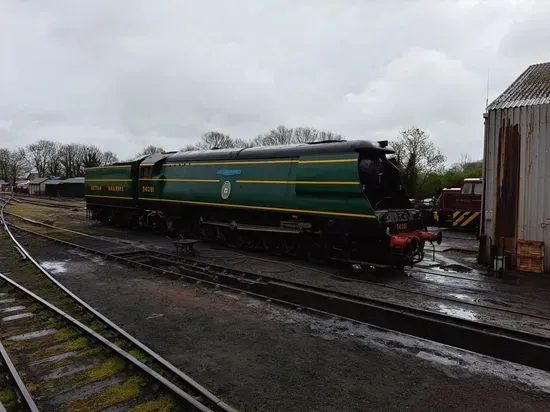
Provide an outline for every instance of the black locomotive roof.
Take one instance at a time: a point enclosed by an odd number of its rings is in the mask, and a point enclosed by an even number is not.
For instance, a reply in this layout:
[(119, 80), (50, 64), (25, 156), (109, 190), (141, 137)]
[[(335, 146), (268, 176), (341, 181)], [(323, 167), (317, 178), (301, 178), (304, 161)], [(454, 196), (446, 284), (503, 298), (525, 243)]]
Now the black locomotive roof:
[(376, 151), (388, 154), (395, 153), (392, 149), (387, 146), (387, 142), (375, 142), (360, 140), (353, 141), (330, 141), (278, 146), (264, 146), (240, 149), (218, 149), (203, 151), (198, 151), (178, 152), (167, 156), (166, 163), (198, 160), (221, 160), (244, 159), (259, 159), (289, 157), (309, 155)]

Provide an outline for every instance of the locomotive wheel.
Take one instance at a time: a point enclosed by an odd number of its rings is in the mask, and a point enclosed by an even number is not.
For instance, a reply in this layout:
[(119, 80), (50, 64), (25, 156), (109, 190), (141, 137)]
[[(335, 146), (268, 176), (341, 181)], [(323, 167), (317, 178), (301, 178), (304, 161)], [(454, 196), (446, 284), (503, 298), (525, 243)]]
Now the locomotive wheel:
[(327, 262), (329, 258), (329, 254), (326, 246), (320, 243), (316, 242), (310, 245), (307, 251), (307, 259), (313, 263), (321, 264)]
[(222, 233), (223, 239), (225, 244), (230, 247), (240, 249), (245, 246), (245, 239), (241, 233), (238, 230), (224, 229)]
[(283, 241), (281, 237), (276, 234), (267, 233), (262, 235), (262, 245), (266, 251), (273, 254), (278, 255), (282, 253)]

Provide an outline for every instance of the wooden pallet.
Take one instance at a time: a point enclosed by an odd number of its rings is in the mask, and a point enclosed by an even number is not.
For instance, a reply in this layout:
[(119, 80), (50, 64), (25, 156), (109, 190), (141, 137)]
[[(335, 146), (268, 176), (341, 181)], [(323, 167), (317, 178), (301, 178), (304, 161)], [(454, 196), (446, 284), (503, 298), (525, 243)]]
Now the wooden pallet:
[(544, 242), (536, 241), (518, 240), (516, 246), (516, 264), (517, 270), (535, 273), (540, 273), (544, 272), (545, 248)]

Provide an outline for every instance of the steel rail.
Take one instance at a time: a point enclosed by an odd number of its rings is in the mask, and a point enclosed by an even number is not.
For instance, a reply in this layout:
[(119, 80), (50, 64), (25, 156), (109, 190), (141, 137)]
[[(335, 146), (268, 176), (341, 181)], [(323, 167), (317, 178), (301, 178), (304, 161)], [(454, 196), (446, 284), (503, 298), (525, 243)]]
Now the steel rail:
[(0, 280), (6, 282), (13, 288), (25, 294), (57, 314), (88, 335), (98, 341), (141, 370), (148, 375), (154, 378), (159, 383), (167, 388), (174, 394), (183, 399), (198, 410), (206, 412), (212, 410), (207, 407), (198, 401), (192, 396), (140, 361), (116, 345), (106, 338), (96, 332), (54, 305), (17, 283), (5, 275), (0, 272)]
[(9, 372), (16, 384), (17, 388), (22, 396), (27, 406), (31, 412), (38, 412), (39, 410), (34, 401), (26, 386), (22, 380), (18, 372), (10, 358), (2, 343), (0, 341), (0, 352), (2, 359), (4, 363), (8, 368)]
[[(550, 317), (526, 312), (499, 307), (496, 305), (486, 305), (473, 302), (469, 302), (456, 298), (446, 296), (438, 295), (432, 293), (414, 290), (402, 287), (390, 285), (371, 279), (358, 279), (360, 282), (373, 284), (383, 288), (430, 298), (434, 299), (447, 301), (459, 304), (483, 309), (496, 310), (516, 315), (528, 316), (534, 318), (546, 321), (550, 321)], [(103, 241), (107, 241), (115, 243), (124, 243), (89, 234), (51, 225), (9, 212), (5, 212), (6, 215), (10, 215), (29, 223), (70, 233)], [(435, 276), (456, 278), (463, 281), (480, 282), (488, 282), (488, 280), (480, 280), (444, 274), (439, 273), (420, 268), (415, 268), (412, 273), (426, 274)], [(58, 242), (66, 242), (63, 244), (76, 248), (76, 243), (65, 241), (48, 236), (29, 231), (29, 233), (42, 236), (47, 239)], [(217, 270), (236, 270), (213, 264), (201, 262), (200, 260), (192, 259), (193, 262), (199, 262)], [(142, 246), (135, 246), (145, 252), (170, 257), (174, 256), (158, 251), (151, 251)], [(25, 229), (11, 223), (7, 223), (18, 230), (24, 231)], [(178, 265), (193, 266), (193, 263), (183, 262), (178, 262)], [(250, 277), (258, 276), (256, 274), (239, 271), (242, 274), (246, 274)], [(431, 284), (429, 281), (418, 279), (413, 279), (417, 282)], [(285, 281), (293, 284), (296, 286), (305, 286), (301, 283)], [(124, 252), (116, 255), (123, 256)], [(350, 276), (348, 279), (356, 280)], [(111, 255), (106, 253), (105, 255)]]
[[(81, 236), (119, 244), (128, 244), (128, 242), (121, 240), (111, 239), (65, 228), (42, 222), (10, 212), (4, 212), (5, 215), (12, 216), (16, 218), (35, 225), (75, 234)], [(459, 276), (454, 274), (437, 272), (417, 266), (411, 270), (406, 270), (410, 274), (426, 274), (435, 276), (467, 281), (487, 283), (500, 283), (495, 280), (490, 278), (485, 279), (465, 276)], [(367, 279), (358, 279), (363, 282), (375, 283), (388, 288), (397, 288)], [(430, 283), (426, 281), (414, 278), (414, 280), (419, 282)], [(412, 293), (420, 293), (404, 289), (399, 289), (397, 290), (409, 291)], [(135, 246), (143, 249), (146, 250), (143, 246)], [(352, 276), (348, 279), (356, 280)], [(466, 303), (458, 300), (455, 302)], [(450, 300), (455, 300), (451, 298), (444, 298)]]
[[(471, 320), (456, 318), (447, 315), (370, 298), (360, 297), (315, 287), (225, 268), (212, 271), (209, 264), (205, 264), (201, 267), (179, 263), (183, 268), (183, 273), (144, 263), (124, 257), (124, 253), (116, 254), (101, 251), (48, 236), (19, 227), (19, 230), (91, 253), (151, 271), (180, 278), (185, 278), (239, 292), (294, 308), (298, 307), (312, 313), (365, 323), (388, 330), (393, 330), (493, 357), (548, 371), (550, 371), (550, 338)], [(126, 252), (138, 255), (143, 258), (143, 251)]]
[(75, 205), (73, 206), (66, 204), (51, 202), (44, 202), (33, 200), (23, 199), (19, 199), (20, 203), (24, 203), (53, 208), (72, 209), (84, 209), (84, 207)]
[[(128, 242), (119, 240), (111, 239), (65, 228), (38, 221), (21, 215), (10, 212), (4, 212), (5, 215), (12, 216), (16, 218), (32, 224), (70, 233), (86, 237), (119, 244)], [(436, 272), (420, 267), (416, 267), (411, 270), (407, 270), (408, 273), (420, 273), (443, 277), (469, 281), (493, 283), (498, 283), (492, 279), (483, 279), (459, 276), (453, 274)], [(363, 280), (370, 282), (369, 280)]]
[(35, 260), (30, 254), (17, 240), (9, 229), (8, 224), (4, 217), (4, 209), (10, 200), (0, 207), (0, 222), (16, 247), (21, 250), (28, 259), (57, 287), (76, 302), (83, 307), (96, 318), (100, 320), (137, 347), (160, 364), (178, 377), (213, 404), (224, 411), (235, 412), (235, 409), (220, 399), (197, 382), (151, 349), (124, 330), (73, 293), (63, 285)]

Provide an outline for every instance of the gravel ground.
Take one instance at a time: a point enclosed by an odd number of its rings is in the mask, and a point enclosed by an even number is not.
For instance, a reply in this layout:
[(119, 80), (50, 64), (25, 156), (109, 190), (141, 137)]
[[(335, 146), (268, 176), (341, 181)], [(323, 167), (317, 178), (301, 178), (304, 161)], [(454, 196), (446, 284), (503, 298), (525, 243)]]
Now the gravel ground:
[[(99, 310), (234, 406), (244, 410), (466, 410), (548, 410), (550, 406), (550, 375), (504, 362), (497, 361), (412, 338), (334, 319), (323, 319), (272, 305), (241, 294), (234, 294), (168, 279), (110, 262), (33, 238), (25, 238), (30, 250), (68, 287)], [(7, 268), (17, 262), (1, 262)]]

